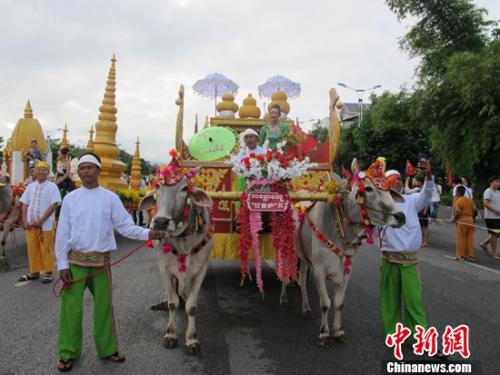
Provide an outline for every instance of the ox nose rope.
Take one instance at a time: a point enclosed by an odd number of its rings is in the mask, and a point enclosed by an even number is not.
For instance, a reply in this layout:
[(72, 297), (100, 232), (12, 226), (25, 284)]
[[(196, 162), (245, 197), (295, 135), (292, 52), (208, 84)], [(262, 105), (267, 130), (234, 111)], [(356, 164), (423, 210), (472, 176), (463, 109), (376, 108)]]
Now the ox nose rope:
[(72, 282), (69, 286), (64, 284), (59, 291), (56, 289), (59, 282), (62, 282), (62, 278), (58, 277), (52, 287), (52, 293), (55, 298), (59, 298), (65, 288), (71, 287), (71, 284), (84, 281), (92, 277), (97, 273), (107, 268), (109, 269), (115, 265), (116, 265), (123, 261), (132, 255), (147, 244), (148, 240), (147, 242), (142, 243), (133, 249), (123, 256), (113, 262), (112, 262), (104, 267), (96, 269), (96, 270), (85, 277), (74, 280)]

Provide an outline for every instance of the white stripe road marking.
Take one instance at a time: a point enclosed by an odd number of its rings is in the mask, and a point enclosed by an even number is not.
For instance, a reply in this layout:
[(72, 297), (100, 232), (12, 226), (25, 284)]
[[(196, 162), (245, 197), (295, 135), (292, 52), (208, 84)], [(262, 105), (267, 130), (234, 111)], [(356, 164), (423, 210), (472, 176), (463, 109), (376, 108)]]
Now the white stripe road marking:
[[(468, 262), (464, 262), (462, 263), (467, 263), (468, 265), (476, 267), (482, 269), (498, 274), (500, 274), (500, 271), (483, 266), (474, 263)], [(455, 257), (454, 257), (447, 255), (442, 255), (445, 257), (450, 259), (455, 260)]]

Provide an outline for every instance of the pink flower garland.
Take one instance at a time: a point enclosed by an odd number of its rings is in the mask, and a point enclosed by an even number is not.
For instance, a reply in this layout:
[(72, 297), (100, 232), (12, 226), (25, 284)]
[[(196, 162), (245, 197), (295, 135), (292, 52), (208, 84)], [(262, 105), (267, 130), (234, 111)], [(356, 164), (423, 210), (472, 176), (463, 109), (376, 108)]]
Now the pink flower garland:
[(253, 248), (253, 252), (256, 266), (256, 279), (257, 285), (260, 291), (263, 292), (262, 267), (262, 260), (260, 252), (259, 239), (259, 232), (262, 228), (261, 212), (249, 212), (246, 200), (246, 192), (241, 197), (240, 215), (240, 234), (239, 238), (240, 256), (240, 266), (242, 277), (245, 277), (250, 274), (248, 260), (250, 248)]
[(263, 292), (262, 267), (262, 260), (260, 252), (259, 239), (259, 232), (262, 228), (262, 221), (260, 212), (250, 212), (249, 218), (251, 239), (256, 268), (256, 279), (257, 285), (260, 291)]
[(177, 254), (178, 267), (178, 271), (182, 273), (187, 271), (187, 267), (186, 262), (187, 255), (185, 254), (179, 254), (178, 256)]
[[(288, 282), (297, 280), (297, 264), (298, 260), (295, 251), (295, 225), (293, 217), (293, 212), (290, 204), (285, 212), (274, 213), (272, 216), (272, 224), (273, 244), (276, 254), (276, 272), (279, 279), (283, 282)], [(288, 190), (286, 184), (275, 184), (273, 190), (286, 195)]]
[[(298, 260), (295, 251), (295, 225), (293, 217), (293, 212), (290, 204), (285, 212), (274, 213), (271, 215), (272, 223), (273, 244), (276, 254), (276, 272), (279, 279), (284, 282), (297, 281), (297, 264)], [(241, 204), (240, 209), (240, 235), (239, 239), (240, 251), (240, 265), (242, 276), (246, 276), (249, 272), (248, 259), (250, 248), (253, 248), (253, 252), (256, 264), (256, 281), (260, 291), (263, 292), (262, 267), (262, 259), (259, 244), (259, 232), (262, 228), (261, 212), (249, 212), (246, 200), (247, 196), (245, 192), (240, 199)], [(273, 191), (277, 191), (283, 194), (288, 194), (288, 184), (273, 180), (256, 180), (251, 182), (251, 186), (262, 185), (271, 185)]]
[(249, 211), (246, 202), (247, 193), (243, 193), (240, 199), (241, 204), (239, 212), (240, 226), (239, 246), (240, 252), (240, 266), (242, 277), (244, 277), (249, 274), (248, 257), (252, 241), (250, 230), (250, 224)]

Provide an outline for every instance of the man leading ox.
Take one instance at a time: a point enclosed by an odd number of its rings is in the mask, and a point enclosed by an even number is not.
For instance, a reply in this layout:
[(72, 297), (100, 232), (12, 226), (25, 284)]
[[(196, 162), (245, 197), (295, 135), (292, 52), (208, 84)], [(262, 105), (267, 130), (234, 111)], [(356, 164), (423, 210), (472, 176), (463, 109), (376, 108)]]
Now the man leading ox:
[(61, 279), (65, 286), (62, 293), (58, 350), (60, 360), (56, 368), (65, 372), (72, 369), (74, 360), (78, 359), (81, 351), (82, 333), (83, 293), (88, 286), (94, 298), (94, 334), (98, 355), (113, 362), (123, 362), (126, 358), (118, 352), (118, 343), (114, 325), (111, 288), (110, 252), (117, 249), (113, 229), (124, 236), (135, 240), (162, 239), (161, 232), (145, 229), (135, 225), (116, 194), (99, 186), (98, 182), (101, 166), (101, 162), (98, 156), (88, 152), (80, 158), (78, 165), (78, 173), (82, 183), (82, 187), (68, 194), (63, 201), (56, 237), (56, 257)]

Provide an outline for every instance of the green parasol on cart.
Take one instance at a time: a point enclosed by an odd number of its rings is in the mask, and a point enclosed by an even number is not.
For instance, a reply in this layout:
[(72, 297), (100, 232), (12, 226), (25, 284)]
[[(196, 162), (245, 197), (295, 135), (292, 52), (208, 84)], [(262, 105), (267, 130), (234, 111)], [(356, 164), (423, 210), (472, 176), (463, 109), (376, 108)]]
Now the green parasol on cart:
[(228, 156), (232, 151), (236, 143), (236, 137), (233, 131), (224, 127), (209, 127), (211, 128), (206, 128), (193, 136), (189, 142), (188, 149), (192, 157), (200, 161), (214, 161)]

